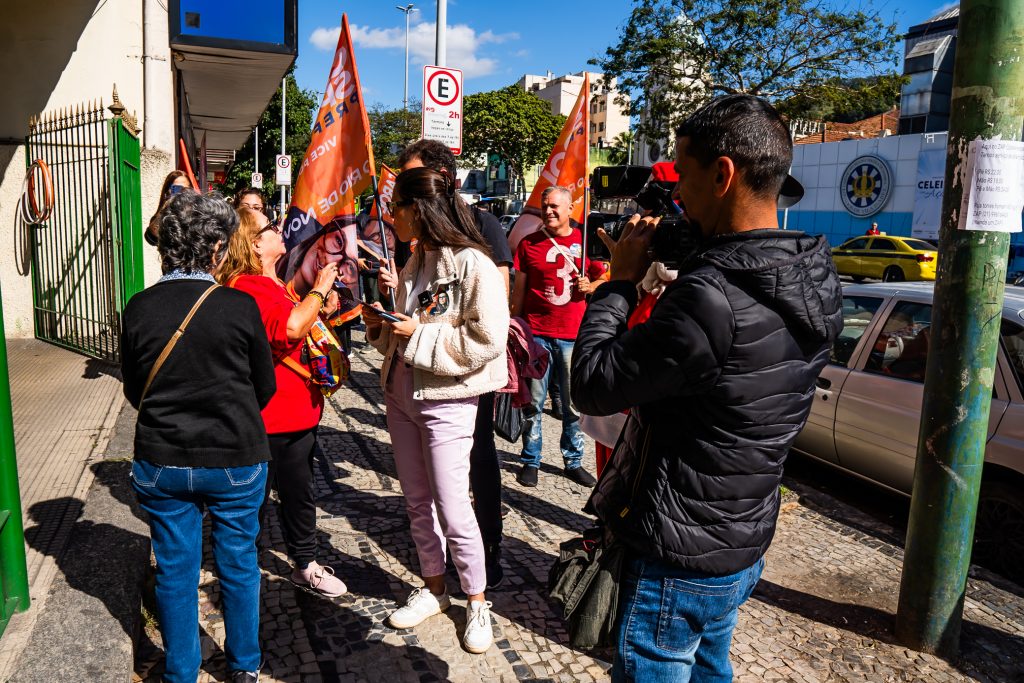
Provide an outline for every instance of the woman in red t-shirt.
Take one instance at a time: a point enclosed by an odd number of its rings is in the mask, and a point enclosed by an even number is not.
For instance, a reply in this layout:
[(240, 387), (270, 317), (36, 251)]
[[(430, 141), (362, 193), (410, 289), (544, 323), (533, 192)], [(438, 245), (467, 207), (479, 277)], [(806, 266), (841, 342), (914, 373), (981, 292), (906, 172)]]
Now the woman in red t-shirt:
[(264, 214), (242, 209), (239, 227), (231, 239), (227, 258), (218, 278), (222, 283), (250, 294), (257, 302), (275, 360), (276, 393), (261, 413), (269, 438), (272, 459), (268, 481), (268, 494), (271, 485), (275, 485), (280, 498), (282, 527), (288, 552), (295, 565), (290, 578), (294, 583), (329, 597), (341, 596), (347, 589), (331, 568), (316, 563), (316, 510), (313, 485), (313, 461), (316, 444), (316, 431), (323, 412), (323, 396), (317, 387), (283, 361), (288, 358), (303, 366), (302, 351), (304, 340), (318, 316), (331, 314), (338, 307), (337, 294), (332, 290), (337, 274), (337, 263), (330, 262), (320, 270), (312, 289), (300, 300), (276, 275), (276, 263), (286, 252), (280, 228), (271, 224)]

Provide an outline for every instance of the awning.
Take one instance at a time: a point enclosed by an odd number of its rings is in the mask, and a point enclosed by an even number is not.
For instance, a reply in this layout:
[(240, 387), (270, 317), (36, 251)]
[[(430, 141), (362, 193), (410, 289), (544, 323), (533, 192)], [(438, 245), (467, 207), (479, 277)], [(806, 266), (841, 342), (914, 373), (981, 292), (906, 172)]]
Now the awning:
[(176, 47), (174, 52), (175, 64), (180, 74), (196, 145), (206, 133), (209, 150), (237, 150), (247, 139), (294, 60), (295, 55), (252, 52), (214, 48)]
[(220, 0), (168, 0), (170, 45), (178, 75), (179, 108), (182, 134), (192, 133), (190, 149), (197, 150), (205, 134), (208, 160), (214, 164), (233, 158), (233, 153), (246, 141), (297, 55), (296, 26), (298, 0), (247, 0), (243, 9), (236, 7), (240, 3)]

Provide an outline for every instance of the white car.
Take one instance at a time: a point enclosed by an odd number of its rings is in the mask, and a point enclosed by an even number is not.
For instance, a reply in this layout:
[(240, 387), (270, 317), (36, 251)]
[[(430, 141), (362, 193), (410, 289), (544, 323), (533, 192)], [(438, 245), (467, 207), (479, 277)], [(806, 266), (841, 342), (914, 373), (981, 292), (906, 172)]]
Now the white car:
[[(912, 493), (927, 357), (936, 340), (931, 328), (933, 283), (918, 282), (843, 286), (843, 331), (833, 346), (829, 363), (820, 374), (809, 420), (793, 446), (794, 450), (906, 495)], [(1002, 310), (1001, 333), (975, 536), (974, 559), (1018, 581), (1024, 581), (1024, 439), (1024, 290), (1011, 286), (1006, 289)]]
[(499, 219), (499, 221), (506, 234), (511, 230), (515, 222), (519, 218), (519, 214), (508, 214), (502, 215)]

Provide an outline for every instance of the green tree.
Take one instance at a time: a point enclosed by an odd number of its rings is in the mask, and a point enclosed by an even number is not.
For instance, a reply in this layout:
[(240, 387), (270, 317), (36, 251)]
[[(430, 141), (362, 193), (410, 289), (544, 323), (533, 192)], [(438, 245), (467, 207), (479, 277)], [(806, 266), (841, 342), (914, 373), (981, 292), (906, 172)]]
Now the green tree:
[(612, 140), (610, 148), (608, 148), (608, 162), (612, 165), (624, 165), (630, 160), (629, 147), (635, 143), (635, 134), (631, 131), (625, 131)]
[(833, 79), (775, 104), (784, 115), (795, 118), (845, 123), (853, 123), (889, 111), (900, 102), (901, 88), (909, 79), (895, 72), (878, 76), (848, 79)]
[[(285, 150), (293, 159), (293, 168), (298, 168), (310, 143), (313, 121), (320, 104), (315, 92), (298, 88), (292, 71), (287, 75), (286, 129)], [(272, 198), (276, 190), (274, 168), (275, 158), (281, 149), (281, 89), (280, 85), (259, 120), (259, 166), (264, 178), (262, 189), (265, 197)], [(250, 186), (251, 175), (255, 170), (254, 140), (251, 134), (237, 154), (229, 170), (222, 191), (233, 193)]]
[(421, 105), (417, 102), (410, 102), (409, 110), (399, 109), (388, 109), (379, 104), (370, 107), (368, 113), (372, 134), (374, 155), (378, 168), (382, 163), (398, 171), (397, 159), (403, 148), (421, 137)]
[(744, 92), (777, 102), (818, 88), (831, 80), (856, 74), (869, 75), (887, 71), (898, 62), (897, 44), (900, 38), (895, 23), (887, 23), (868, 3), (838, 8), (824, 0), (634, 0), (634, 8), (621, 29), (618, 43), (608, 47), (604, 55), (589, 61), (602, 69), (607, 79), (618, 78), (617, 89), (630, 95), (628, 114), (641, 117), (639, 132), (645, 137), (659, 140), (687, 114), (714, 96)]
[(526, 168), (546, 161), (558, 138), (565, 120), (564, 116), (551, 114), (550, 105), (533, 94), (525, 91), (514, 84), (499, 90), (469, 95), (464, 99), (463, 150), (464, 155), (479, 157), (491, 153), (499, 155), (519, 179), (523, 178)]

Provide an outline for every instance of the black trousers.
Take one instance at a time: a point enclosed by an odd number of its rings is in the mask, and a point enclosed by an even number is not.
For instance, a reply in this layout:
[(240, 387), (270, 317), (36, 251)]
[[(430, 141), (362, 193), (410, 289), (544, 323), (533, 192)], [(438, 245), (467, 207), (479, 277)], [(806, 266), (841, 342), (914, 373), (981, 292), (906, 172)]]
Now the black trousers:
[(313, 459), (316, 448), (316, 428), (303, 431), (268, 435), (272, 460), (271, 458), (267, 487), (268, 499), (271, 488), (276, 488), (280, 501), (279, 514), (288, 555), (299, 568), (303, 568), (316, 559), (316, 509), (314, 491)]
[(496, 447), (493, 420), (495, 393), (480, 395), (474, 433), (474, 441), (470, 457), (470, 484), (474, 499), (474, 510), (485, 546), (499, 544), (502, 538), (501, 497), (501, 475)]

